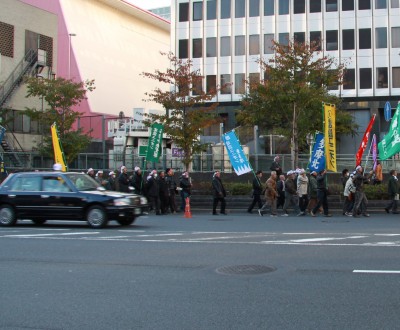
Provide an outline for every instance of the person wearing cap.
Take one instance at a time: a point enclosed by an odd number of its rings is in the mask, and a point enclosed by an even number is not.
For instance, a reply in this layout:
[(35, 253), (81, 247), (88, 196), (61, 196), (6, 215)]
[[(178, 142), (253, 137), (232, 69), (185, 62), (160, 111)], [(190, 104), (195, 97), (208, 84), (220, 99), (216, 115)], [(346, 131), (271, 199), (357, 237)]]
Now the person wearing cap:
[(263, 189), (261, 181), (262, 175), (263, 174), (261, 170), (258, 170), (253, 180), (252, 185), (252, 199), (253, 199), (250, 205), (247, 210), (248, 213), (252, 213), (252, 210), (256, 204), (258, 205), (258, 209), (261, 209), (263, 206), (261, 199), (261, 197)]
[(354, 217), (359, 217), (359, 213), (366, 217), (371, 216), (367, 212), (368, 201), (365, 194), (364, 189), (364, 184), (368, 184), (373, 173), (372, 170), (366, 177), (363, 172), (363, 169), (360, 165), (356, 167), (356, 173), (353, 178), (353, 181), (356, 189), (355, 194), (355, 198), (352, 215)]
[(88, 175), (94, 179), (95, 179), (95, 173), (93, 168), (89, 168), (87, 172)]
[(103, 172), (104, 171), (100, 170), (96, 173), (95, 179), (100, 185), (104, 185), (106, 184), (104, 179), (103, 178)]
[(106, 184), (105, 186), (106, 190), (116, 191), (116, 175), (114, 171), (110, 171), (109, 174), (107, 181), (106, 179)]
[(150, 210), (154, 210), (156, 215), (161, 215), (160, 208), (160, 195), (159, 182), (157, 179), (157, 172), (154, 168), (154, 170), (152, 170), (147, 178), (146, 187), (148, 201), (149, 199)]
[(53, 170), (56, 171), (62, 171), (62, 165), (58, 163), (55, 163), (53, 166)]
[(276, 217), (277, 215), (277, 210), (276, 206), (278, 193), (276, 187), (276, 182), (277, 176), (276, 171), (271, 171), (271, 174), (266, 183), (265, 195), (266, 201), (262, 207), (258, 211), (260, 216), (263, 216), (267, 209), (270, 208), (271, 213), (270, 216), (272, 217)]
[(118, 178), (118, 183), (119, 191), (128, 193), (130, 192), (129, 187), (129, 186), (131, 182), (127, 173), (127, 169), (126, 166), (122, 166), (121, 168), (121, 172)]
[(175, 180), (174, 179), (174, 172), (172, 168), (167, 168), (166, 171), (166, 181), (169, 191), (169, 195), (168, 206), (170, 210), (170, 212), (174, 214), (174, 213), (178, 212), (176, 204), (175, 197), (178, 193), (177, 188), (177, 184)]
[(297, 178), (297, 191), (299, 198), (299, 205), (300, 211), (299, 216), (303, 216), (306, 215), (306, 209), (309, 201), (308, 194), (308, 190), (309, 180), (304, 169), (300, 169), (299, 174)]
[(333, 216), (329, 213), (328, 203), (328, 199), (327, 196), (328, 192), (326, 176), (327, 171), (324, 169), (319, 172), (316, 179), (317, 181), (317, 204), (310, 212), (313, 217), (315, 217), (317, 212), (321, 206), (322, 204), (323, 212), (325, 217), (329, 217)]
[(192, 187), (191, 181), (189, 177), (189, 174), (186, 170), (182, 175), (179, 180), (179, 184), (181, 199), (181, 211), (183, 211), (185, 210), (186, 202), (186, 198), (189, 197), (190, 199), (191, 191), (191, 185)]
[(350, 216), (352, 216), (352, 211), (354, 204), (354, 197), (356, 189), (354, 184), (353, 181), (354, 173), (350, 174), (345, 186), (343, 194), (344, 196), (343, 211), (343, 215)]
[(134, 187), (135, 191), (136, 194), (145, 195), (145, 182), (140, 167), (136, 166), (134, 169), (134, 173), (132, 179), (132, 186)]
[(221, 180), (220, 175), (220, 171), (216, 171), (213, 176), (212, 183), (213, 197), (213, 201), (212, 214), (214, 215), (218, 215), (217, 211), (216, 210), (217, 207), (219, 202), (221, 203), (220, 208), (220, 214), (222, 214), (226, 215), (227, 213), (225, 212), (226, 204), (225, 198), (226, 196), (226, 192)]
[(296, 184), (294, 179), (295, 177), (296, 172), (291, 170), (287, 173), (287, 178), (285, 182), (285, 203), (283, 207), (283, 212), (282, 216), (288, 216), (288, 212), (287, 210), (290, 204), (292, 204), (297, 215), (301, 212), (300, 211), (298, 204), (298, 198)]

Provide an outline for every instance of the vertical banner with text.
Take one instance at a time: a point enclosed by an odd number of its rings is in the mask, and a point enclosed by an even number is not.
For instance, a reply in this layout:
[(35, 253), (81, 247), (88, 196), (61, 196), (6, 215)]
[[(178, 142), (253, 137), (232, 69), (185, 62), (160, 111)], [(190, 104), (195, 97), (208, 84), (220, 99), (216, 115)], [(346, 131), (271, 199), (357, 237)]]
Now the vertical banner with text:
[(155, 123), (151, 125), (151, 127), (150, 132), (147, 149), (146, 161), (154, 162), (158, 162), (161, 154), (162, 141), (163, 133), (163, 129), (164, 129), (163, 125), (158, 123)]
[(222, 138), (228, 153), (229, 158), (232, 166), (234, 170), (238, 176), (252, 171), (252, 169), (245, 154), (244, 153), (239, 141), (234, 131), (229, 132), (224, 134), (223, 133)]
[(379, 157), (381, 160), (385, 160), (390, 157), (391, 157), (400, 152), (400, 104), (399, 102), (395, 113), (391, 120), (389, 131), (384, 137), (382, 141), (378, 145), (379, 153)]
[(51, 127), (51, 131), (53, 147), (54, 152), (55, 162), (62, 165), (62, 171), (65, 172), (67, 171), (67, 167), (63, 150), (62, 149), (61, 141), (59, 139), (56, 123), (54, 123)]
[(315, 144), (314, 144), (311, 156), (311, 160), (309, 166), (310, 172), (314, 171), (318, 173), (323, 170), (324, 170), (326, 164), (324, 150), (325, 150), (324, 135), (321, 133), (317, 133), (315, 137)]
[(324, 131), (325, 149), (326, 169), (337, 173), (336, 160), (336, 109), (335, 105), (324, 104)]

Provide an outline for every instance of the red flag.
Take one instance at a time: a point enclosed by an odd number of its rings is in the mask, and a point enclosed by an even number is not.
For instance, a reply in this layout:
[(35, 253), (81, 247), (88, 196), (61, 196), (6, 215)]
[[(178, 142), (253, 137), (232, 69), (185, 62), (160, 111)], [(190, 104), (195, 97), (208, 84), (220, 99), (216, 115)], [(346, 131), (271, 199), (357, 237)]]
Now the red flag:
[(356, 155), (356, 167), (362, 164), (361, 163), (362, 156), (367, 146), (369, 139), (370, 132), (374, 123), (376, 115), (374, 114), (370, 121), (368, 126), (365, 132), (361, 143), (358, 151)]

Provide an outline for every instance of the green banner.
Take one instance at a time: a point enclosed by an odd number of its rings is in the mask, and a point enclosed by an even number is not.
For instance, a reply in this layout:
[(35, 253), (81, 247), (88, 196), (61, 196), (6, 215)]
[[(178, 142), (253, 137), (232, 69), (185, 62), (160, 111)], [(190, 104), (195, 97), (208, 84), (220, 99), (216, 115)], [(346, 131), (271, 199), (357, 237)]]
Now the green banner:
[(390, 128), (388, 134), (386, 134), (383, 140), (378, 144), (379, 154), (379, 159), (384, 160), (400, 152), (400, 134), (399, 136), (400, 130), (400, 103), (399, 103), (390, 124)]
[(151, 127), (147, 149), (146, 161), (154, 162), (158, 162), (161, 154), (162, 141), (163, 131), (164, 128), (162, 124), (155, 123), (151, 125)]

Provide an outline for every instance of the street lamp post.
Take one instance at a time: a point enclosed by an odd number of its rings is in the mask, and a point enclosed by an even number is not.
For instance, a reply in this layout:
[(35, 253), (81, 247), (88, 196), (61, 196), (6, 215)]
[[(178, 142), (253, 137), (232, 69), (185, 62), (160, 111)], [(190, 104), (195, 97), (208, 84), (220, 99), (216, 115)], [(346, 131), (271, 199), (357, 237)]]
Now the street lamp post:
[(71, 38), (77, 35), (74, 33), (69, 33), (69, 43), (68, 60), (68, 79), (71, 79), (70, 71), (71, 67)]
[(311, 158), (313, 146), (315, 142), (314, 138), (314, 134), (310, 133), (307, 133), (306, 137), (306, 141), (309, 146), (309, 159), (311, 162)]

